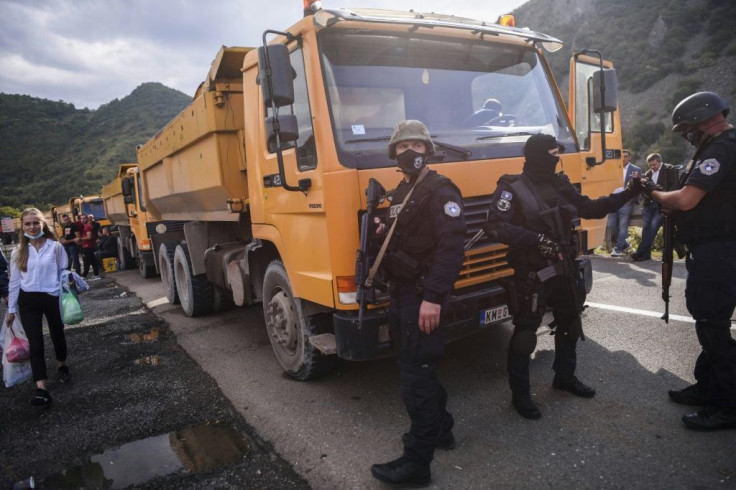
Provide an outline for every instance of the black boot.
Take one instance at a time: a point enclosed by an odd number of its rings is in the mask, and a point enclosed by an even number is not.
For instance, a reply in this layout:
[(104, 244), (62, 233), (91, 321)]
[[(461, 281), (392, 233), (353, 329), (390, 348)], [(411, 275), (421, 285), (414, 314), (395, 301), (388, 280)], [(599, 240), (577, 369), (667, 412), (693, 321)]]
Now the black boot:
[(399, 458), (383, 464), (376, 464), (372, 465), (371, 470), (372, 475), (379, 480), (385, 483), (406, 487), (413, 487), (417, 488), (429, 486), (431, 482), (431, 474), (429, 465), (425, 465), (414, 461), (408, 460), (403, 456)]
[(672, 390), (668, 391), (668, 395), (673, 402), (684, 405), (693, 406), (703, 406), (707, 405), (707, 397), (704, 390), (701, 389), (696, 383), (681, 390)]
[(558, 390), (567, 391), (579, 397), (586, 398), (593, 398), (596, 393), (595, 389), (591, 388), (574, 377), (568, 381), (562, 381), (561, 379), (555, 378), (553, 382), (553, 388)]
[(684, 415), (682, 419), (687, 428), (699, 431), (709, 431), (732, 428), (736, 428), (736, 407), (717, 407), (709, 406), (695, 413)]
[(512, 394), (512, 405), (522, 417), (535, 420), (540, 419), (543, 415), (531, 399), (530, 395), (526, 394)]

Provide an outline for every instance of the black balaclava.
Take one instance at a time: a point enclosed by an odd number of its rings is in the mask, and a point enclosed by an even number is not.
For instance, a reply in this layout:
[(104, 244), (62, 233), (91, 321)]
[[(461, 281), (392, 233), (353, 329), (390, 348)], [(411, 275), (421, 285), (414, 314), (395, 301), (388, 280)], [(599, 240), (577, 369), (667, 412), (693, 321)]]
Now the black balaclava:
[(523, 172), (537, 179), (550, 179), (554, 176), (559, 157), (548, 154), (549, 150), (560, 147), (557, 143), (555, 137), (547, 134), (538, 133), (531, 136), (527, 141), (524, 148), (525, 164), (524, 162)]

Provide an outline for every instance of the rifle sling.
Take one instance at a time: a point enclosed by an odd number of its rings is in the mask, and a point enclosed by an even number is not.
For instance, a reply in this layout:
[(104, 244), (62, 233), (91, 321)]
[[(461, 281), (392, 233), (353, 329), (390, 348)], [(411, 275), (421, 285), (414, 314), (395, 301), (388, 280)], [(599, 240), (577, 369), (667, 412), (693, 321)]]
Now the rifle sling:
[[(397, 225), (401, 213), (404, 209), (403, 206), (397, 215), (382, 244), (375, 261), (369, 272), (369, 274), (364, 283), (365, 287), (371, 287), (373, 283), (374, 278), (377, 273), (379, 268)], [(426, 166), (423, 173), (419, 176), (414, 184), (407, 194), (402, 203), (407, 203), (413, 192), (430, 172)]]

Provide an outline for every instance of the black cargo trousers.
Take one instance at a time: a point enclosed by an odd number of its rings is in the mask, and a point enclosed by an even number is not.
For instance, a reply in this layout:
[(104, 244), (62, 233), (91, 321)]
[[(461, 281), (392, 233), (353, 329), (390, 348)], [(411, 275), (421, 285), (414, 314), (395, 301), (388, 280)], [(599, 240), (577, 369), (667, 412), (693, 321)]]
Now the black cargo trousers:
[[(446, 391), (437, 378), (436, 365), (444, 352), (444, 340), (442, 332), (439, 327), (428, 334), (421, 332), (418, 325), (419, 311), (422, 299), (420, 290), (415, 286), (392, 286), (389, 313), (389, 324), (394, 348), (400, 370), (400, 388), (403, 401), (411, 422), (411, 426), (408, 437), (404, 438), (404, 455), (407, 459), (428, 465), (431, 463), (437, 443), (448, 434), (454, 424), (453, 418), (446, 409), (447, 399)], [(443, 304), (442, 311), (446, 310), (449, 299)]]
[(686, 263), (688, 274), (685, 291), (687, 308), (695, 320), (695, 329), (702, 351), (696, 361), (694, 376), (698, 385), (707, 394), (708, 404), (719, 407), (736, 407), (736, 343), (730, 331), (732, 315), (736, 306), (736, 241), (706, 243), (689, 248)]
[(557, 325), (555, 336), (555, 358), (553, 364), (556, 379), (565, 382), (573, 379), (576, 367), (576, 344), (579, 337), (568, 332), (579, 332), (580, 316), (576, 314), (572, 305), (562, 276), (553, 277), (542, 283), (537, 278), (530, 278), (528, 271), (519, 270), (515, 276), (517, 288), (518, 311), (513, 314), (514, 330), (508, 347), (507, 364), (509, 383), (512, 393), (519, 395), (530, 395), (529, 368), (530, 356), (535, 350), (537, 341), (536, 332), (540, 326), (546, 308), (551, 306), (554, 319)]

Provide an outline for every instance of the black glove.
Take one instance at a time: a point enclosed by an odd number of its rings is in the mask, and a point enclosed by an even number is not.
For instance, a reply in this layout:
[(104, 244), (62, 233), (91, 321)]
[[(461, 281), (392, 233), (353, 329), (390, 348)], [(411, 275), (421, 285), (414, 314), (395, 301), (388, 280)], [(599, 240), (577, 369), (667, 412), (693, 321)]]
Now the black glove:
[(558, 245), (553, 241), (549, 238), (543, 234), (539, 234), (537, 247), (539, 251), (545, 258), (552, 259), (557, 257), (560, 251)]
[(642, 193), (648, 198), (652, 201), (652, 192), (656, 190), (662, 191), (663, 189), (662, 187), (656, 184), (650, 179), (646, 180), (641, 180), (639, 184)]
[(628, 181), (626, 185), (625, 190), (631, 192), (635, 196), (639, 195), (642, 191), (642, 179), (639, 173), (635, 173), (635, 175)]

